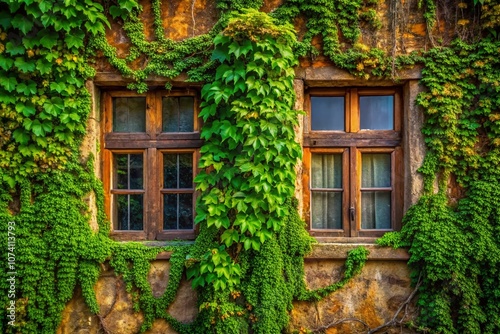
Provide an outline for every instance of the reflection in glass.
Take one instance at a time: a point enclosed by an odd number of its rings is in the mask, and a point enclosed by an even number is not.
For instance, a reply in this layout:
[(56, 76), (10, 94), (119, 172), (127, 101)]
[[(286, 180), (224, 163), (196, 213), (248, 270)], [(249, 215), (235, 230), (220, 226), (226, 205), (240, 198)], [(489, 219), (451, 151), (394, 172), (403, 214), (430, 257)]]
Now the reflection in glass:
[(362, 188), (372, 188), (391, 187), (391, 154), (385, 154), (375, 153), (373, 154), (362, 154)]
[(113, 170), (113, 189), (143, 189), (143, 154), (118, 154), (114, 153), (113, 156), (114, 165)]
[(391, 229), (391, 191), (364, 191), (361, 195), (361, 225), (362, 229)]
[(163, 132), (194, 132), (194, 98), (191, 96), (184, 96), (180, 97), (172, 96), (162, 98), (162, 124)]
[(164, 205), (163, 230), (193, 229), (193, 195), (190, 193), (186, 194), (164, 194)]
[(324, 130), (343, 131), (345, 130), (344, 111), (344, 96), (338, 96), (334, 97), (331, 96), (327, 97), (311, 97), (311, 130)]
[(394, 129), (394, 122), (393, 118), (394, 114), (394, 96), (359, 96), (360, 120), (360, 129), (365, 130), (390, 130)]
[(342, 188), (342, 154), (312, 154), (311, 175), (311, 188)]
[(163, 158), (164, 170), (164, 188), (170, 189), (175, 188), (173, 189), (193, 188), (193, 156), (191, 152), (186, 154), (164, 154)]
[(317, 191), (312, 193), (311, 213), (312, 215), (312, 229), (342, 229), (342, 192), (321, 192)]
[(143, 194), (114, 194), (115, 213), (116, 230), (143, 230)]
[(112, 99), (113, 107), (113, 132), (145, 132), (146, 101), (146, 97), (115, 97)]

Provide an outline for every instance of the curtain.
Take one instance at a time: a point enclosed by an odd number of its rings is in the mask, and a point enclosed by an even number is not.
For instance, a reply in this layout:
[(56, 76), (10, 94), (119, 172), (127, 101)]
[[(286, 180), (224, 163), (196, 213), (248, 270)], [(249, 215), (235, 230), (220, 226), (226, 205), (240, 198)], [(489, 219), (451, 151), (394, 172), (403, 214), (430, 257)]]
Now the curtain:
[(361, 227), (364, 229), (389, 229), (391, 226), (391, 190), (376, 190), (370, 191), (369, 188), (391, 188), (391, 154), (362, 154), (362, 179), (361, 186), (363, 189), (361, 193)]

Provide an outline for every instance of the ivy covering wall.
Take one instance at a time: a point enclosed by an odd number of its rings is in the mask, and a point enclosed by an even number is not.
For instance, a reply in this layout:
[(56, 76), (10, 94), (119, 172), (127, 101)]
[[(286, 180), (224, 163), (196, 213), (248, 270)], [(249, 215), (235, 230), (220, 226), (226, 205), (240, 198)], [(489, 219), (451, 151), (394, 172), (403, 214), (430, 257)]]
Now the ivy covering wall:
[[(405, 216), (403, 231), (384, 236), (380, 244), (409, 248), (415, 284), (420, 281), (419, 300), (420, 316), (413, 329), (442, 333), (497, 333), (500, 329), (500, 208), (500, 157), (499, 42), (497, 38), (500, 5), (494, 0), (456, 3), (462, 15), (455, 17), (457, 39), (450, 46), (434, 37), (443, 3), (430, 1), (419, 2), (434, 48), (417, 54), (397, 54), (361, 43), (361, 30), (380, 30), (381, 23), (376, 13), (377, 1), (288, 0), (269, 14), (258, 11), (263, 2), (218, 0), (216, 4), (220, 19), (208, 33), (176, 42), (165, 37), (161, 19), (162, 1), (152, 0), (154, 39), (146, 39), (138, 2), (129, 0), (95, 2), (91, 0), (0, 1), (0, 232), (2, 240), (8, 240), (9, 232), (15, 234), (15, 265), (9, 268), (9, 253), (1, 250), (0, 301), (0, 333), (54, 333), (60, 322), (62, 311), (78, 285), (92, 313), (100, 312), (93, 289), (99, 274), (100, 264), (107, 260), (124, 281), (145, 318), (141, 330), (146, 331), (156, 318), (165, 318), (179, 333), (280, 333), (286, 329), (293, 300), (318, 300), (342, 286), (362, 269), (368, 253), (361, 247), (348, 254), (342, 281), (312, 292), (305, 287), (303, 261), (313, 242), (299, 217), (293, 197), (295, 180), (294, 167), (301, 155), (295, 136), (298, 114), (294, 109), (293, 77), (298, 58), (323, 54), (337, 66), (359, 77), (391, 77), (399, 67), (420, 63), (424, 65), (422, 84), (426, 91), (417, 98), (426, 118), (423, 129), (428, 151), (422, 171), (426, 178), (425, 195)], [(95, 75), (92, 64), (97, 53), (102, 54), (119, 73), (132, 80), (129, 89), (147, 91), (146, 78), (153, 74), (169, 79), (186, 72), (190, 81), (203, 83), (201, 116), (205, 122), (201, 135), (205, 139), (200, 164), (204, 171), (195, 178), (199, 195), (196, 220), (201, 231), (194, 245), (175, 244), (151, 248), (137, 243), (116, 243), (108, 238), (109, 225), (103, 212), (103, 191), (99, 180), (95, 179), (93, 157), (84, 160), (79, 152), (92, 102), (84, 83)], [(199, 315), (193, 324), (182, 324), (165, 312), (173, 301), (184, 271), (199, 293)], [(169, 285), (162, 297), (154, 297), (146, 277), (150, 263), (160, 251), (172, 251)], [(118, 58), (116, 49), (107, 42), (105, 32), (110, 20), (120, 22), (131, 43), (127, 58)], [(14, 269), (16, 282), (16, 326), (8, 325), (9, 282)], [(90, 227), (89, 195), (95, 198), (98, 231)], [(291, 24), (301, 17), (306, 28), (299, 41)], [(149, 61), (140, 69), (131, 65), (140, 57)], [(321, 36), (322, 50), (312, 47), (313, 38)], [(469, 18), (471, 34), (466, 34), (464, 28)]]

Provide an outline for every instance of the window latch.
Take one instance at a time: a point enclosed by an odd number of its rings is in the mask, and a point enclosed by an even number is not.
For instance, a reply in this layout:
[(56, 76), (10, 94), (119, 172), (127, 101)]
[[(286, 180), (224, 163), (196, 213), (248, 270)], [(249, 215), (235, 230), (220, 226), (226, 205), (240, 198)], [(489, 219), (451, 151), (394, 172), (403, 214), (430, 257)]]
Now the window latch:
[(349, 211), (350, 215), (350, 220), (353, 221), (355, 220), (355, 209), (354, 207), (350, 207)]

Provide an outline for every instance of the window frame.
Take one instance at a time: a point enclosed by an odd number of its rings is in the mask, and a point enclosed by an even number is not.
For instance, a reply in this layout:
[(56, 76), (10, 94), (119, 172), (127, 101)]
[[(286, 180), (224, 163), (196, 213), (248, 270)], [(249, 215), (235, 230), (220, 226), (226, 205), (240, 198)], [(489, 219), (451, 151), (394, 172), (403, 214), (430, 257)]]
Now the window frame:
[[(402, 92), (400, 87), (369, 88), (359, 87), (346, 87), (344, 88), (310, 88), (306, 90), (304, 102), (306, 113), (304, 120), (304, 136), (303, 143), (304, 153), (302, 185), (303, 189), (304, 217), (312, 236), (338, 239), (355, 237), (362, 238), (374, 238), (382, 236), (386, 232), (400, 229), (403, 209), (403, 167), (402, 138), (402, 119), (403, 115)], [(361, 229), (361, 193), (367, 190), (361, 189), (361, 153), (391, 153), (391, 229)], [(342, 152), (342, 180), (343, 184), (342, 207), (342, 229), (312, 229), (312, 194), (315, 190), (312, 186), (312, 154), (333, 154)], [(360, 119), (359, 96), (385, 96), (394, 95), (393, 130), (376, 130), (360, 129)], [(312, 118), (311, 98), (316, 96), (324, 97), (333, 96), (344, 96), (344, 131), (336, 130), (311, 130)], [(354, 208), (354, 221), (351, 220), (351, 208)]]
[[(193, 229), (187, 230), (163, 230), (163, 201), (161, 193), (163, 186), (163, 172), (162, 161), (164, 153), (185, 153), (189, 152), (193, 154), (193, 180), (198, 171), (199, 151), (202, 144), (200, 133), (201, 122), (198, 117), (199, 113), (199, 90), (192, 88), (166, 90), (150, 88), (148, 92), (142, 94), (136, 92), (113, 88), (114, 89), (103, 89), (101, 99), (102, 124), (101, 129), (101, 141), (103, 149), (101, 150), (103, 178), (105, 211), (110, 221), (111, 227), (110, 235), (114, 239), (120, 241), (185, 239), (191, 240), (196, 237), (197, 227), (194, 223), (195, 212), (196, 192), (193, 182)], [(143, 153), (144, 160), (143, 173), (144, 190), (143, 221), (143, 231), (116, 230), (113, 214), (113, 157), (115, 153), (119, 154), (136, 153)], [(145, 124), (146, 132), (113, 132), (113, 101), (115, 97), (146, 97)], [(162, 132), (162, 100), (163, 96), (193, 96), (193, 132)]]

